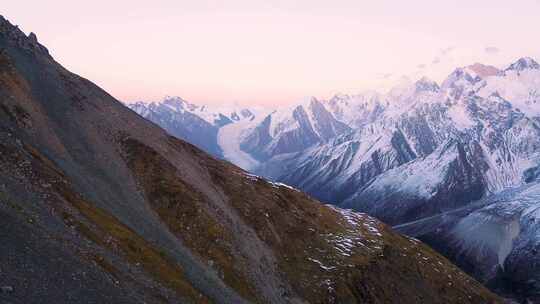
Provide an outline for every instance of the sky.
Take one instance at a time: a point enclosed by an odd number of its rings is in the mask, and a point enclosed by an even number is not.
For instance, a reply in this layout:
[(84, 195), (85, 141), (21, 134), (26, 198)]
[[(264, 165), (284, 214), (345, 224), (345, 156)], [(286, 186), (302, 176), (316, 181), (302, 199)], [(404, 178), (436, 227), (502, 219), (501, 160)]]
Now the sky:
[(27, 33), (35, 32), (40, 42), (47, 47), (55, 59), (72, 71), (95, 82), (118, 99), (126, 102), (160, 100), (166, 95), (174, 95), (199, 104), (283, 105), (293, 103), (307, 96), (328, 98), (337, 93), (356, 94), (366, 90), (386, 90), (406, 77), (414, 81), (424, 76), (440, 82), (457, 67), (479, 62), (503, 67), (526, 55), (540, 61), (540, 0), (467, 0), (442, 1), (414, 0), (403, 1), (393, 0), (226, 0), (221, 1), (201, 0), (106, 0), (81, 1), (65, 0), (20, 0), (3, 3), (0, 13)]

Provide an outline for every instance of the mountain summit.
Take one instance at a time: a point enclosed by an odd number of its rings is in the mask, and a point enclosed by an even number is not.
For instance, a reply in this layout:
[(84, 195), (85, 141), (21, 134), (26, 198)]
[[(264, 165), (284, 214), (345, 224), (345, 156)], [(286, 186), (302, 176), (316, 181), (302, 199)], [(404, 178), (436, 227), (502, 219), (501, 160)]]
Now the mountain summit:
[(525, 58), (521, 58), (514, 63), (509, 66), (505, 71), (515, 71), (520, 72), (526, 70), (533, 69), (537, 70), (540, 69), (540, 64), (539, 64), (533, 59), (529, 57), (523, 57)]
[(416, 89), (417, 92), (421, 91), (425, 91), (438, 92), (440, 89), (439, 85), (434, 81), (433, 81), (426, 77), (423, 77), (415, 83)]
[(478, 75), (483, 78), (491, 76), (494, 76), (500, 73), (500, 70), (493, 66), (481, 64), (482, 63), (476, 63), (474, 64), (467, 67), (467, 68), (471, 70)]

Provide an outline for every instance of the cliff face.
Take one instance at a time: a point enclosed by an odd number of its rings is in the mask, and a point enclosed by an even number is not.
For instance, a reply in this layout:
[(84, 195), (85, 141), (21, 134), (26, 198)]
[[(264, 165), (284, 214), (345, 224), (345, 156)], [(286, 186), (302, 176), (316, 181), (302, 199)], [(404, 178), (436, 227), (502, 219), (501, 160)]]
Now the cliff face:
[(12, 303), (50, 302), (55, 303), (89, 302), (105, 303), (389, 303), (398, 301), (406, 303), (496, 303), (499, 299), (432, 250), (415, 240), (400, 235), (368, 216), (323, 205), (297, 190), (250, 175), (231, 164), (214, 159), (193, 146), (170, 136), (160, 128), (140, 117), (89, 81), (71, 73), (55, 62), (33, 34), (28, 37), (0, 16), (0, 216), (3, 225), (0, 233), (1, 301)]

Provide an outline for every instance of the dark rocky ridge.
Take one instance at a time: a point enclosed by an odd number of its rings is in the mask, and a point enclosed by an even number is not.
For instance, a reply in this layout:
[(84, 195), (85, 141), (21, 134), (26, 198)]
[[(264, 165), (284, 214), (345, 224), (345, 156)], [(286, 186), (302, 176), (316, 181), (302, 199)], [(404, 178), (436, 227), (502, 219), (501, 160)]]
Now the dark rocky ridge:
[(69, 72), (53, 60), (45, 49), (0, 17), (0, 215), (2, 219), (0, 238), (0, 286), (10, 287), (0, 294), (0, 301), (10, 303), (279, 303), (389, 303), (398, 301), (408, 303), (497, 303), (499, 299), (431, 249), (415, 240), (400, 236), (384, 225), (364, 215), (341, 211), (321, 204), (300, 192), (256, 178), (227, 163), (214, 159), (188, 143), (173, 138), (157, 126), (143, 119), (87, 80)]

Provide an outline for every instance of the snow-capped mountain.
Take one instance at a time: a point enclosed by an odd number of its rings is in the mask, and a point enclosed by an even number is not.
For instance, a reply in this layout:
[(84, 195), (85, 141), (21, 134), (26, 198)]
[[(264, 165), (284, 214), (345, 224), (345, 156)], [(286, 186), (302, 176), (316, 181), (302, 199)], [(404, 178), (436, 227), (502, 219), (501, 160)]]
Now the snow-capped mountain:
[(212, 107), (204, 105), (197, 105), (189, 102), (179, 97), (166, 96), (162, 101), (158, 102), (144, 103), (146, 102), (139, 102), (132, 105), (132, 108), (146, 108), (149, 110), (154, 110), (161, 107), (167, 108), (169, 110), (176, 113), (189, 113), (197, 116), (212, 125), (219, 127), (247, 118), (250, 118), (254, 115), (250, 109), (239, 107), (235, 105), (231, 106)]
[[(367, 92), (357, 95), (337, 95), (329, 100), (308, 99), (293, 106), (266, 111), (215, 109), (191, 104), (179, 98), (167, 98), (159, 103), (137, 103), (129, 106), (138, 113), (162, 126), (170, 132), (238, 165), (264, 176), (296, 186), (325, 201), (374, 213), (373, 206), (388, 213), (385, 202), (391, 203), (395, 197), (410, 197), (439, 202), (422, 211), (435, 214), (445, 208), (464, 204), (508, 187), (518, 186), (523, 183), (523, 172), (538, 164), (540, 147), (540, 67), (532, 58), (523, 58), (504, 69), (478, 64), (456, 69), (440, 84), (425, 77), (415, 82), (405, 80), (387, 93)], [(374, 214), (392, 223), (403, 222), (426, 214), (402, 210), (412, 216)], [(435, 184), (429, 197), (416, 187), (414, 183)], [(430, 174), (418, 174), (431, 167)], [(404, 204), (412, 208), (413, 203)], [(392, 185), (392, 192), (386, 185)]]
[(196, 145), (217, 157), (223, 157), (244, 168), (254, 170), (271, 157), (282, 154), (302, 151), (307, 148), (327, 141), (352, 130), (347, 124), (335, 118), (331, 111), (320, 101), (314, 98), (310, 98), (294, 106), (272, 110), (260, 108), (216, 107), (201, 106), (190, 103), (178, 97), (166, 97), (163, 101), (149, 103), (139, 102), (126, 105), (142, 116), (156, 123), (177, 137), (184, 139)]
[[(386, 96), (354, 97), (337, 97), (327, 102), (337, 117), (354, 109), (364, 118), (363, 124), (347, 118), (352, 131), (295, 154), (279, 155), (259, 167), (259, 173), (303, 189), (321, 199), (371, 213), (391, 223), (398, 223), (441, 212), (447, 208), (453, 208), (506, 188), (522, 185), (524, 172), (540, 162), (540, 148), (539, 107), (536, 93), (540, 88), (540, 70), (529, 60), (530, 69), (523, 69), (520, 60), (502, 73), (482, 78), (471, 67), (456, 69), (440, 86), (425, 78), (409, 86), (394, 90)], [(336, 106), (350, 106), (345, 110)]]
[(159, 125), (173, 135), (184, 140), (188, 141), (211, 154), (218, 157), (222, 157), (223, 153), (217, 141), (218, 130), (223, 126), (246, 119), (251, 119), (255, 116), (251, 109), (233, 107), (224, 107), (214, 108), (206, 106), (201, 106), (190, 103), (179, 97), (172, 97), (168, 96), (159, 102), (138, 102), (126, 105), (140, 115)]
[(311, 98), (300, 104), (289, 107), (275, 110), (265, 117), (256, 125), (251, 128), (245, 135), (240, 142), (240, 146), (242, 150), (252, 155), (260, 161), (264, 161), (276, 155), (298, 152), (314, 145), (323, 143), (339, 135), (350, 131), (349, 127), (335, 118), (317, 98)]

